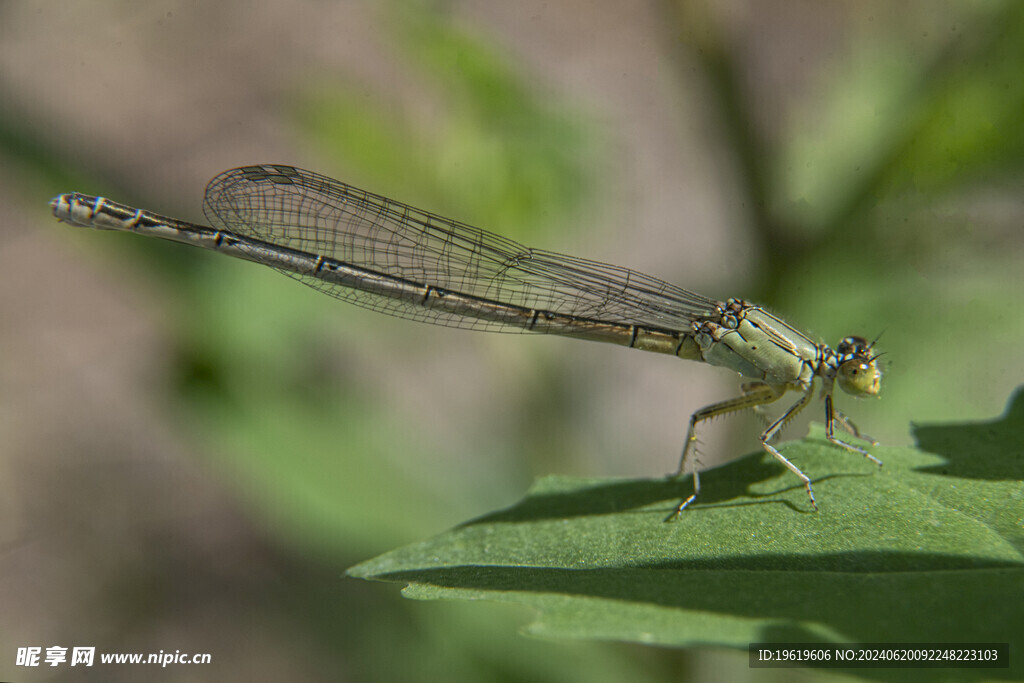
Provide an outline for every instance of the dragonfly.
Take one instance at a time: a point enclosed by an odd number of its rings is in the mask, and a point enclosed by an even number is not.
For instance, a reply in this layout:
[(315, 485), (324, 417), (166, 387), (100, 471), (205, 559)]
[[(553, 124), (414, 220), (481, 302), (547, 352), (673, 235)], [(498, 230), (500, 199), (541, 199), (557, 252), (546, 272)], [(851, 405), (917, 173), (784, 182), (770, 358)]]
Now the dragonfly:
[[(75, 226), (132, 232), (196, 246), (270, 267), (332, 297), (392, 316), (458, 328), (502, 332), (543, 333), (613, 344), (703, 362), (737, 372), (744, 380), (738, 397), (710, 404), (692, 414), (677, 470), (670, 476), (682, 479), (689, 461), (694, 491), (677, 505), (670, 519), (680, 516), (700, 495), (697, 426), (715, 417), (752, 409), (766, 420), (759, 438), (762, 447), (801, 481), (815, 511), (818, 507), (810, 479), (774, 445), (783, 428), (812, 401), (817, 385), (824, 402), (827, 441), (882, 466), (880, 461), (864, 448), (836, 437), (836, 426), (877, 446), (833, 405), (834, 386), (855, 397), (877, 397), (883, 374), (872, 342), (861, 336), (846, 336), (832, 349), (760, 306), (738, 298), (719, 301), (624, 267), (523, 246), (508, 238), (359, 189), (320, 174), (283, 164), (233, 168), (214, 177), (206, 187), (203, 210), (211, 226), (194, 224), (78, 192), (59, 195), (49, 202), (55, 218)], [(772, 421), (761, 411), (791, 390), (800, 397)]]

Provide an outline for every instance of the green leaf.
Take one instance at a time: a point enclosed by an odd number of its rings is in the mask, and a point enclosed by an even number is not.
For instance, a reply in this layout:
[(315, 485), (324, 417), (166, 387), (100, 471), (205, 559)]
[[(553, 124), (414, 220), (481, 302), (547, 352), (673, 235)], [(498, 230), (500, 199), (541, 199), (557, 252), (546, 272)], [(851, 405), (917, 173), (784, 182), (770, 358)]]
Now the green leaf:
[(922, 449), (874, 447), (871, 451), (886, 463), (881, 470), (868, 461), (830, 445), (817, 425), (808, 439), (783, 445), (783, 452), (813, 479), (821, 510), (813, 513), (801, 484), (768, 454), (756, 454), (703, 473), (701, 498), (675, 522), (662, 521), (691, 487), (690, 480), (591, 480), (551, 477), (539, 481), (520, 504), (469, 522), (428, 541), (395, 550), (349, 570), (354, 577), (406, 583), (405, 596), (418, 599), (494, 600), (534, 606), (540, 613), (528, 632), (561, 637), (612, 639), (676, 646), (707, 644), (742, 647), (753, 641), (921, 642), (1024, 642), (1019, 602), (1024, 592), (1024, 483), (1024, 392), (1020, 392), (1002, 419), (990, 423), (915, 428)]

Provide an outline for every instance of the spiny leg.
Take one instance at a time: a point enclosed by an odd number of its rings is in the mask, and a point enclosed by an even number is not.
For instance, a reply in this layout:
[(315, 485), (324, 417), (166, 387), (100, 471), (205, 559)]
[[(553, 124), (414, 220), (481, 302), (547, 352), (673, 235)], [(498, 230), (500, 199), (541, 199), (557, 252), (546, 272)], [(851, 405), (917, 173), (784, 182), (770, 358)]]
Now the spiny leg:
[(837, 422), (847, 428), (855, 436), (867, 439), (877, 446), (878, 442), (863, 435), (862, 437), (846, 416), (834, 408), (831, 394), (826, 394), (825, 400), (826, 408), (826, 436), (827, 440), (834, 444), (846, 449), (860, 454), (881, 467), (883, 463), (863, 448), (847, 443), (834, 436), (834, 424)]
[[(841, 411), (833, 406), (832, 412), (836, 422), (837, 422), (852, 435), (857, 438), (863, 439), (868, 441), (875, 446), (879, 445), (878, 441), (869, 435), (862, 433), (852, 420)], [(829, 395), (828, 402), (831, 402), (831, 398)]]
[[(691, 416), (686, 440), (678, 468), (673, 477), (679, 477), (684, 473), (686, 461), (696, 449), (696, 427), (698, 423), (721, 415), (754, 408), (775, 401), (785, 393), (785, 387), (778, 387), (762, 383), (751, 383), (744, 385), (742, 395), (736, 398), (716, 403), (700, 409)], [(683, 512), (687, 506), (695, 500), (700, 491), (699, 473), (695, 456), (692, 469), (694, 484), (694, 492), (677, 506), (676, 511), (667, 519), (673, 519)]]
[(813, 492), (810, 479), (795, 465), (785, 457), (773, 446), (769, 442), (775, 438), (786, 424), (800, 412), (810, 401), (813, 395), (813, 386), (808, 386), (799, 400), (795, 403), (762, 433), (760, 439), (762, 445), (766, 450), (803, 481), (807, 493), (816, 512), (818, 508)]

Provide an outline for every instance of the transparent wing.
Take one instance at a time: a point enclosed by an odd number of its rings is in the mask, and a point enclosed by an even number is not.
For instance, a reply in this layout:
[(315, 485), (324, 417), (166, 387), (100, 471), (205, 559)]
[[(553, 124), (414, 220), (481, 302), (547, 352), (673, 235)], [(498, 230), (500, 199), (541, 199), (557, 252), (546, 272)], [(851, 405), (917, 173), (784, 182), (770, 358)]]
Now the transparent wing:
[[(300, 251), (316, 254), (418, 283), (530, 309), (609, 322), (639, 325), (673, 331), (688, 331), (691, 320), (715, 314), (720, 302), (625, 268), (526, 247), (498, 235), (448, 219), (352, 187), (322, 175), (288, 166), (264, 165), (231, 169), (215, 177), (207, 187), (203, 209), (208, 220), (220, 229)], [(400, 317), (463, 328), (523, 332), (523, 327), (508, 326), (498, 321), (464, 317), (404, 300), (386, 297), (286, 271), (280, 271), (320, 291), (362, 307)]]

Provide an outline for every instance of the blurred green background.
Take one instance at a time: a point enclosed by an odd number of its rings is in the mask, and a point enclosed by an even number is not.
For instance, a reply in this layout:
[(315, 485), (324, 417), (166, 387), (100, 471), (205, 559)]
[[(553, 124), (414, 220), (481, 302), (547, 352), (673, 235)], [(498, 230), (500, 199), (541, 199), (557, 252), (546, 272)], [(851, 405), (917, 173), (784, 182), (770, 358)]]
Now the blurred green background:
[[(544, 642), (515, 633), (531, 615), (499, 606), (403, 601), (395, 587), (343, 578), (348, 566), (516, 501), (539, 474), (657, 476), (673, 470), (691, 412), (736, 392), (735, 376), (666, 357), (540, 336), (474, 334), (395, 320), (339, 303), (268, 270), (175, 245), (58, 225), (45, 204), (55, 194), (77, 189), (198, 222), (204, 182), (221, 170), (250, 163), (291, 163), (552, 250), (628, 266), (708, 295), (756, 300), (832, 344), (846, 334), (881, 335), (887, 372), (881, 400), (839, 403), (861, 426), (887, 444), (909, 443), (909, 424), (993, 418), (1023, 377), (1024, 295), (1024, 4), (1009, 2), (642, 2), (229, 2), (57, 3), (14, 1), (0, 4), (0, 278), (0, 679), (60, 679), (69, 669), (14, 667), (18, 646), (95, 645), (99, 651), (210, 651), (211, 667), (148, 670), (153, 679), (289, 680), (708, 680), (776, 677), (773, 671), (749, 672), (743, 653), (669, 651), (606, 643)], [(705, 464), (755, 451), (757, 420), (735, 417), (708, 428)], [(135, 680), (137, 667), (96, 667), (83, 677)]]

